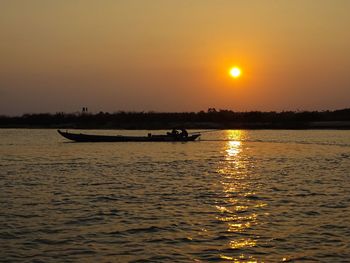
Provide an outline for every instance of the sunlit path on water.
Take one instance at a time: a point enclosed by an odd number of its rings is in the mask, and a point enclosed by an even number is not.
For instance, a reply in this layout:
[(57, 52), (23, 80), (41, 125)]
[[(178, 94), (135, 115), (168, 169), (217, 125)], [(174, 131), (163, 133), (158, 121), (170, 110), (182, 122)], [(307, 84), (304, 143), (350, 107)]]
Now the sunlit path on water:
[[(348, 172), (350, 168), (350, 143), (348, 131), (226, 131), (203, 134), (203, 141), (188, 143), (67, 143), (52, 130), (5, 129), (0, 131), (0, 183), (2, 187), (0, 194), (0, 232), (1, 258), (9, 263), (29, 259), (42, 262), (53, 261), (64, 254), (66, 261), (153, 262), (343, 262), (350, 257), (349, 223), (344, 218), (350, 217)], [(141, 135), (146, 131), (112, 131), (91, 131), (109, 134), (122, 133)]]
[(247, 167), (248, 163), (244, 152), (245, 146), (243, 142), (246, 136), (244, 131), (237, 130), (235, 131), (226, 131), (225, 137), (229, 140), (224, 144), (223, 151), (225, 154), (225, 160), (219, 163), (218, 171), (219, 179), (222, 186), (223, 196), (222, 204), (216, 207), (220, 213), (217, 219), (227, 224), (227, 232), (233, 235), (227, 244), (227, 248), (225, 252), (220, 254), (220, 258), (224, 260), (230, 260), (236, 262), (257, 262), (256, 258), (248, 253), (243, 253), (247, 248), (256, 247), (258, 240), (258, 236), (254, 235), (253, 227), (259, 223), (259, 216), (260, 212), (258, 208), (267, 205), (264, 202), (257, 200), (255, 191), (256, 187), (251, 181), (254, 176)]

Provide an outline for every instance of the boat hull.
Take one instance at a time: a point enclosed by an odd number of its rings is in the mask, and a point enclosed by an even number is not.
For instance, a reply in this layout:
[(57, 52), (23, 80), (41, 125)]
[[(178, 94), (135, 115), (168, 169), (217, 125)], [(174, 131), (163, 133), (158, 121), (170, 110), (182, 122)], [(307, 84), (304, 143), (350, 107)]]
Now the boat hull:
[(180, 142), (195, 141), (201, 134), (196, 134), (186, 137), (166, 135), (162, 135), (140, 136), (126, 136), (116, 135), (118, 136), (98, 135), (80, 134), (65, 132), (58, 130), (56, 131), (65, 138), (77, 142)]

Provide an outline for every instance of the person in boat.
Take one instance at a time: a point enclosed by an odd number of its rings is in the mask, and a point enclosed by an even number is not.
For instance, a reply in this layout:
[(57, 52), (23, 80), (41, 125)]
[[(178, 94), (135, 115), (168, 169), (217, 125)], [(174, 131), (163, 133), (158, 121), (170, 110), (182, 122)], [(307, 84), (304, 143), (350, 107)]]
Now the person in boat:
[(182, 128), (181, 131), (180, 136), (182, 137), (186, 137), (187, 139), (188, 135), (188, 131), (187, 133), (186, 129)]
[(178, 130), (174, 128), (174, 130), (173, 128), (171, 132), (167, 132), (167, 135), (175, 137), (179, 136), (179, 131)]

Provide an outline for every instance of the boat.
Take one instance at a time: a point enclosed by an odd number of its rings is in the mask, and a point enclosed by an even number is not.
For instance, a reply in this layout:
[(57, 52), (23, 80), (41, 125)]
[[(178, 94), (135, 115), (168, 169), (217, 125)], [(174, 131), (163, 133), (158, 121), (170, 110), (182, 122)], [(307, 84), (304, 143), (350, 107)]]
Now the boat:
[(77, 142), (181, 142), (194, 141), (201, 136), (200, 132), (192, 135), (184, 136), (180, 134), (176, 134), (168, 133), (165, 135), (156, 135), (148, 134), (148, 136), (132, 136), (114, 135), (116, 136), (108, 135), (95, 135), (79, 133), (72, 133), (65, 131), (57, 130), (58, 133), (65, 138)]

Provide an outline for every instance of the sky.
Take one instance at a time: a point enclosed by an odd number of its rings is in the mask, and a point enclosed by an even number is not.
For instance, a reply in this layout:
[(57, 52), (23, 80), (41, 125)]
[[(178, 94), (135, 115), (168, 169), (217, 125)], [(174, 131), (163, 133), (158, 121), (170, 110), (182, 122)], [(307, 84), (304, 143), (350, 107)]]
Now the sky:
[[(20, 115), (24, 113), (55, 112), (78, 112), (83, 107), (88, 107), (90, 112), (141, 111), (181, 112), (206, 110), (212, 108), (238, 111), (331, 110), (350, 107), (350, 1), (346, 0), (155, 0), (30, 0), (0, 0), (0, 115)], [(231, 66), (239, 66), (243, 74), (234, 80), (228, 73)]]

